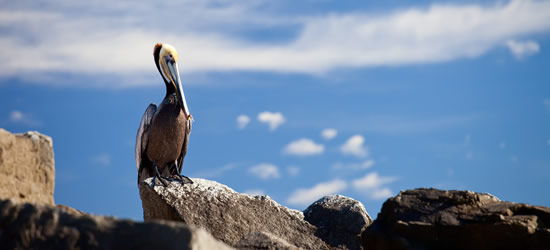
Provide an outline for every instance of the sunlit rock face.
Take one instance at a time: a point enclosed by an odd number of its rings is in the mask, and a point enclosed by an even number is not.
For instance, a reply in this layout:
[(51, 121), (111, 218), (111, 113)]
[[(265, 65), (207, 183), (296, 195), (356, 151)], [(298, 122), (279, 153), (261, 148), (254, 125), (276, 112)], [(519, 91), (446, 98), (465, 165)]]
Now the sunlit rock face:
[(416, 189), (404, 191), (385, 202), (375, 222), (363, 233), (362, 238), (363, 247), (370, 249), (546, 249), (550, 244), (550, 208), (517, 203), (500, 201), (497, 197), (484, 193), (476, 193), (469, 191), (448, 191), (433, 189)]
[(54, 200), (55, 172), (53, 146), (51, 138), (36, 132), (29, 132), (22, 134), (13, 134), (3, 129), (0, 129), (0, 199), (11, 199), (15, 202), (25, 202), (54, 205)]

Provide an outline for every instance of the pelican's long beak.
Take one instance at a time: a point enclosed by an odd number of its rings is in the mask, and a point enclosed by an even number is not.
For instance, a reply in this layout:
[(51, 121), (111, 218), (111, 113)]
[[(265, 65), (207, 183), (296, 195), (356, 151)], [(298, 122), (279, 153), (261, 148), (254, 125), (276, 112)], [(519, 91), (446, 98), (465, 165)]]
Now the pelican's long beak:
[(181, 83), (178, 66), (176, 61), (172, 59), (165, 59), (167, 60), (166, 64), (168, 67), (169, 75), (170, 73), (170, 78), (173, 80), (172, 84), (174, 84), (179, 103), (182, 108), (187, 119), (190, 119), (190, 113), (187, 105), (186, 100), (183, 89)]

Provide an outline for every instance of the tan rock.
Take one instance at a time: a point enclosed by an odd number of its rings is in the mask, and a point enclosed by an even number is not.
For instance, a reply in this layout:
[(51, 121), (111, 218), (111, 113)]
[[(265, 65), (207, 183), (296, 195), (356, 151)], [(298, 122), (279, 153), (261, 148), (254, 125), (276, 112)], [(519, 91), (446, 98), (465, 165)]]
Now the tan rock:
[[(252, 249), (251, 242), (265, 242), (269, 246), (287, 248), (292, 249), (296, 247), (307, 249), (330, 249), (328, 245), (315, 235), (317, 228), (304, 220), (303, 212), (290, 209), (280, 205), (267, 196), (252, 196), (235, 192), (231, 188), (213, 181), (193, 177), (193, 184), (181, 185), (175, 182), (169, 183), (168, 188), (158, 184), (154, 188), (150, 187), (151, 177), (140, 183), (140, 195), (142, 200), (145, 221), (157, 219), (180, 221), (203, 228), (209, 232), (216, 238), (232, 246), (238, 246)], [(269, 238), (265, 233), (257, 234), (249, 234), (255, 232), (269, 232)], [(239, 244), (240, 239), (245, 240)], [(271, 239), (266, 241), (261, 239)]]
[(54, 192), (55, 178), (54, 155), (52, 145), (52, 139), (37, 132), (29, 132), (22, 134), (12, 134), (3, 129), (0, 129), (0, 198), (9, 199), (18, 202), (43, 203), (51, 205), (55, 204), (53, 196)]
[(242, 250), (264, 249), (267, 250), (298, 250), (303, 248), (298, 248), (290, 244), (284, 240), (279, 238), (278, 237), (266, 232), (254, 232), (247, 235), (237, 243), (236, 248)]

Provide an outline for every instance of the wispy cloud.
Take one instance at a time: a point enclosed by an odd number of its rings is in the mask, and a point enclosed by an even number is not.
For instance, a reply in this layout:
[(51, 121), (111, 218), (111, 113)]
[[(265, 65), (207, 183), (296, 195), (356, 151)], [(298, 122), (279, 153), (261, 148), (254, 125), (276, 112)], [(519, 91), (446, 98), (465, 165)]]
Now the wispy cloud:
[(14, 122), (18, 122), (23, 120), (25, 118), (23, 114), (22, 113), (22, 112), (15, 110), (10, 113), (10, 121)]
[(294, 141), (291, 142), (284, 147), (283, 152), (283, 153), (293, 155), (301, 156), (305, 156), (318, 155), (323, 153), (325, 149), (324, 145), (320, 144), (316, 144), (315, 142), (310, 139), (304, 138)]
[(355, 136), (351, 136), (340, 148), (340, 151), (345, 155), (351, 155), (359, 158), (363, 158), (367, 156), (368, 152), (367, 148), (363, 145), (364, 143), (364, 137), (361, 135), (353, 135)]
[(353, 186), (358, 192), (365, 193), (369, 198), (377, 200), (384, 199), (392, 195), (392, 191), (388, 188), (383, 186), (393, 182), (398, 179), (395, 177), (385, 177), (379, 176), (377, 172), (372, 172), (367, 174), (363, 177), (352, 181)]
[(371, 159), (358, 163), (342, 163), (338, 162), (333, 164), (331, 167), (331, 169), (336, 170), (351, 169), (349, 170), (361, 170), (370, 168), (374, 166), (375, 165), (375, 161)]
[(394, 177), (382, 177), (377, 174), (377, 172), (371, 172), (363, 177), (355, 180), (352, 183), (354, 187), (355, 188), (359, 190), (362, 189), (368, 189), (377, 188), (383, 185), (394, 182), (397, 179)]
[(391, 189), (385, 187), (383, 188), (373, 190), (370, 194), (370, 197), (375, 200), (381, 200), (386, 199), (392, 196), (393, 195), (393, 191), (392, 193)]
[(544, 99), (543, 103), (547, 110), (550, 111), (550, 99)]
[(266, 163), (262, 163), (249, 168), (249, 173), (250, 173), (264, 180), (272, 179), (276, 179), (280, 178), (280, 175), (278, 167), (272, 164)]
[(110, 154), (106, 153), (102, 153), (91, 157), (91, 162), (95, 165), (99, 166), (104, 167), (110, 166), (112, 162), (112, 158)]
[(298, 205), (303, 206), (308, 205), (320, 198), (327, 195), (338, 193), (343, 191), (347, 188), (347, 184), (344, 180), (336, 179), (328, 182), (319, 183), (311, 188), (303, 188), (295, 190), (289, 197), (287, 200), (288, 203), (292, 205)]
[(35, 118), (34, 117), (33, 115), (28, 113), (24, 113), (18, 110), (13, 110), (9, 115), (9, 121), (13, 123), (21, 124), (27, 126), (33, 127), (40, 126), (41, 122)]
[(250, 121), (250, 118), (246, 115), (242, 114), (238, 116), (236, 120), (237, 124), (237, 126), (239, 129), (243, 129), (247, 126)]
[(330, 140), (337, 136), (337, 130), (332, 128), (326, 128), (328, 129), (324, 129), (321, 133), (321, 135), (324, 139), (329, 140)]
[(522, 59), (526, 57), (537, 53), (540, 51), (540, 47), (538, 43), (534, 41), (528, 40), (529, 41), (525, 41), (507, 40), (506, 45), (512, 54), (518, 59)]
[(455, 127), (471, 123), (473, 121), (477, 118), (476, 115), (466, 114), (461, 115), (452, 115), (437, 117), (413, 117), (393, 115), (387, 115), (368, 117), (364, 122), (369, 125), (366, 129), (366, 131), (395, 135), (397, 134), (418, 133), (426, 132), (444, 128)]
[(286, 122), (286, 118), (279, 112), (272, 112), (266, 111), (258, 114), (257, 118), (259, 122), (265, 123), (269, 125), (269, 129), (272, 131), (276, 130), (278, 127)]
[[(152, 46), (159, 41), (172, 43), (181, 53), (180, 68), (184, 74), (195, 72), (235, 70), (316, 74), (322, 74), (334, 69), (441, 62), (467, 58), (474, 58), (517, 38), (550, 30), (548, 19), (550, 1), (515, 0), (490, 4), (441, 4), (376, 13), (356, 11), (351, 12), (284, 15), (270, 7), (270, 1), (166, 1), (161, 5), (148, 1), (138, 1), (115, 3), (111, 1), (75, 2), (52, 0), (39, 5), (24, 1), (4, 6), (0, 13), (0, 24), (5, 28), (0, 39), (0, 46), (5, 49), (0, 55), (0, 76), (23, 76), (63, 72), (83, 75), (110, 74), (126, 80), (112, 82), (129, 86), (157, 83), (149, 79), (156, 74), (151, 54)], [(295, 36), (277, 43), (264, 43), (251, 39), (242, 31), (267, 30), (271, 28), (294, 30)], [(179, 23), (168, 31), (165, 27), (165, 20), (173, 20)], [(528, 45), (515, 51), (533, 51), (533, 46)]]
[(209, 178), (214, 178), (223, 176), (226, 172), (230, 171), (242, 165), (241, 163), (229, 163), (220, 167), (211, 169), (204, 170), (193, 174), (192, 176), (194, 177)]
[(299, 175), (300, 171), (300, 169), (298, 167), (294, 166), (291, 166), (287, 167), (287, 169), (288, 175), (294, 177)]

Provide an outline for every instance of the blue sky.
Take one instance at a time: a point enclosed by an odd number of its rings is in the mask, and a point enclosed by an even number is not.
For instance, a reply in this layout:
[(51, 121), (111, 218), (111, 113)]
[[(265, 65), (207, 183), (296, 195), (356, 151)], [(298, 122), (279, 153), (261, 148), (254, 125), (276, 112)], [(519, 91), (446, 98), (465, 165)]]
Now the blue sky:
[(146, 1), (93, 1), (81, 2), (58, 0), (54, 1), (3, 1), (0, 13), (0, 127), (16, 133), (35, 130), (53, 137), (56, 163), (55, 201), (87, 212), (142, 220), (142, 210), (137, 188), (134, 154), (135, 135), (143, 112), (149, 103), (162, 101), (165, 89), (153, 62), (152, 49), (156, 42), (170, 43), (179, 51), (179, 66), (188, 104), (195, 121), (182, 174), (215, 180), (241, 192), (266, 194), (282, 204), (299, 210), (326, 194), (339, 193), (361, 201), (374, 218), (385, 199), (405, 189), (420, 187), (472, 190), (491, 193), (504, 200), (550, 206), (550, 200), (545, 191), (550, 189), (550, 34), (550, 1), (519, 0), (513, 1), (310, 1), (168, 1), (153, 4)]

